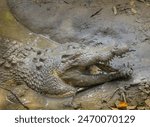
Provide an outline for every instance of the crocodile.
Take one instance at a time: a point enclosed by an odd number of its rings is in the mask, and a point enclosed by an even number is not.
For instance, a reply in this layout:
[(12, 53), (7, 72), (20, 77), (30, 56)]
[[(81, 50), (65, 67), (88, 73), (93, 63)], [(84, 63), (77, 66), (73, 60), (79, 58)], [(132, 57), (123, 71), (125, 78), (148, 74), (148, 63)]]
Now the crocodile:
[(111, 66), (110, 61), (117, 56), (121, 56), (129, 50), (127, 46), (96, 46), (98, 45), (88, 46), (83, 44), (75, 43), (69, 43), (61, 44), (54, 48), (41, 48), (37, 47), (34, 43), (32, 44), (22, 44), (15, 40), (10, 39), (6, 39), (2, 37), (0, 39), (0, 84), (4, 84), (7, 81), (13, 79), (16, 84), (19, 85), (23, 83), (36, 92), (46, 96), (64, 97), (68, 96), (72, 96), (81, 89), (88, 88), (92, 86), (98, 85), (117, 79), (130, 77), (132, 73), (132, 69), (129, 67), (123, 67), (115, 68)]

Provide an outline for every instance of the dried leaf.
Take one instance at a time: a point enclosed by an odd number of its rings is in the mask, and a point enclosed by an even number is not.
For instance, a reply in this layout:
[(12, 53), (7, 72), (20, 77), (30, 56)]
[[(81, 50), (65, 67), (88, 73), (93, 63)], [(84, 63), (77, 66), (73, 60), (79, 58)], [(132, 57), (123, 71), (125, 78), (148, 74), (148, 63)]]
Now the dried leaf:
[(114, 107), (110, 107), (111, 110), (119, 110), (119, 109)]
[(131, 8), (131, 12), (135, 14), (138, 12), (133, 8)]
[(146, 3), (147, 6), (150, 6), (150, 3)]
[(116, 16), (117, 14), (117, 10), (116, 6), (113, 6), (113, 12)]
[(145, 107), (139, 106), (141, 107), (137, 107), (138, 110), (145, 110)]
[(123, 109), (127, 108), (128, 104), (126, 102), (122, 101), (117, 101), (115, 104), (118, 109)]
[(146, 99), (148, 100), (145, 100), (146, 105), (150, 107), (150, 99)]
[(136, 109), (137, 106), (127, 106), (127, 110), (132, 110)]
[(135, 0), (130, 0), (130, 4), (131, 6), (135, 6)]

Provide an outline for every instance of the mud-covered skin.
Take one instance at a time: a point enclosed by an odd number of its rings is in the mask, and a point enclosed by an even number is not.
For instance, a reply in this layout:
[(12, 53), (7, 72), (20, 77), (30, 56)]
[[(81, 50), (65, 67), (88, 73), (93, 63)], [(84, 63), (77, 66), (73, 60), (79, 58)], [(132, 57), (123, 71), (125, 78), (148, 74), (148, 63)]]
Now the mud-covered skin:
[[(23, 45), (19, 44), (15, 41), (0, 38), (0, 43), (0, 78), (1, 84), (8, 80), (14, 80), (18, 84), (25, 83), (26, 85), (39, 93), (52, 96), (54, 95), (59, 96), (63, 96), (72, 95), (76, 92), (78, 88), (86, 87), (90, 86), (104, 83), (118, 78), (125, 78), (131, 74), (131, 70), (129, 68), (125, 68), (115, 69), (108, 65), (109, 61), (114, 58), (115, 55), (120, 55), (128, 51), (128, 48), (125, 46), (119, 48), (113, 47), (87, 46), (75, 43), (68, 43), (60, 45), (56, 48), (52, 49), (40, 49), (33, 45), (32, 44), (28, 45)], [(89, 67), (93, 65), (101, 66), (101, 71), (97, 74), (93, 74), (89, 72)]]

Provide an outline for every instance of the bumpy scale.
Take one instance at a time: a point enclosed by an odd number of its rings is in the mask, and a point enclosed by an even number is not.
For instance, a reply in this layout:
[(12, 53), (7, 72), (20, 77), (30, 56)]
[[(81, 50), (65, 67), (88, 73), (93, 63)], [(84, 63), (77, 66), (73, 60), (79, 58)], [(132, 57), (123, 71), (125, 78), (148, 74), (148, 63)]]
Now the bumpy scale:
[[(6, 39), (0, 38), (0, 83), (3, 83), (9, 80), (13, 79), (16, 83), (16, 84), (21, 83), (25, 83), (29, 87), (39, 93), (49, 96), (57, 96), (62, 97), (72, 95), (76, 92), (78, 88), (89, 87), (95, 85), (104, 83), (118, 78), (127, 77), (131, 75), (131, 69), (127, 68), (114, 69), (108, 64), (116, 55), (121, 55), (129, 50), (126, 46), (118, 48), (110, 47), (90, 46), (82, 45), (84, 44), (72, 43), (61, 44), (56, 48), (52, 49), (48, 48), (46, 49), (42, 49), (34, 47), (30, 44), (25, 45)], [(94, 71), (94, 74), (92, 69), (96, 69)]]

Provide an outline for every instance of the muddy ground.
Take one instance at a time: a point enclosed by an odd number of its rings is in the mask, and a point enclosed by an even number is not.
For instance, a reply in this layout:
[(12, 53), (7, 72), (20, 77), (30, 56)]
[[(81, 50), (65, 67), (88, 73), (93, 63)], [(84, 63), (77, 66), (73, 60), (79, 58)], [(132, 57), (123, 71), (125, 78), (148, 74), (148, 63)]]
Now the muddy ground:
[[(23, 95), (19, 98), (21, 102), (11, 100), (6, 96), (11, 93), (6, 90), (0, 90), (0, 109), (76, 109), (150, 109), (150, 1), (139, 0), (135, 1), (131, 0), (62, 0), (23, 0), (25, 1), (17, 0), (7, 0), (7, 4), (5, 0), (0, 0), (0, 35), (8, 38), (12, 38), (20, 41), (23, 43), (31, 41), (38, 40), (40, 47), (57, 45), (57, 43), (75, 42), (82, 43), (89, 45), (93, 45), (97, 44), (102, 45), (114, 45), (118, 43), (126, 43), (132, 51), (128, 53), (122, 58), (117, 58), (111, 63), (115, 66), (118, 66), (123, 63), (132, 65), (133, 70), (133, 74), (131, 79), (125, 81), (123, 80), (109, 82), (89, 89), (79, 93), (72, 99), (72, 97), (64, 98), (48, 98), (33, 91), (26, 86), (22, 86), (17, 89)], [(9, 82), (7, 87), (10, 89), (16, 86)]]

